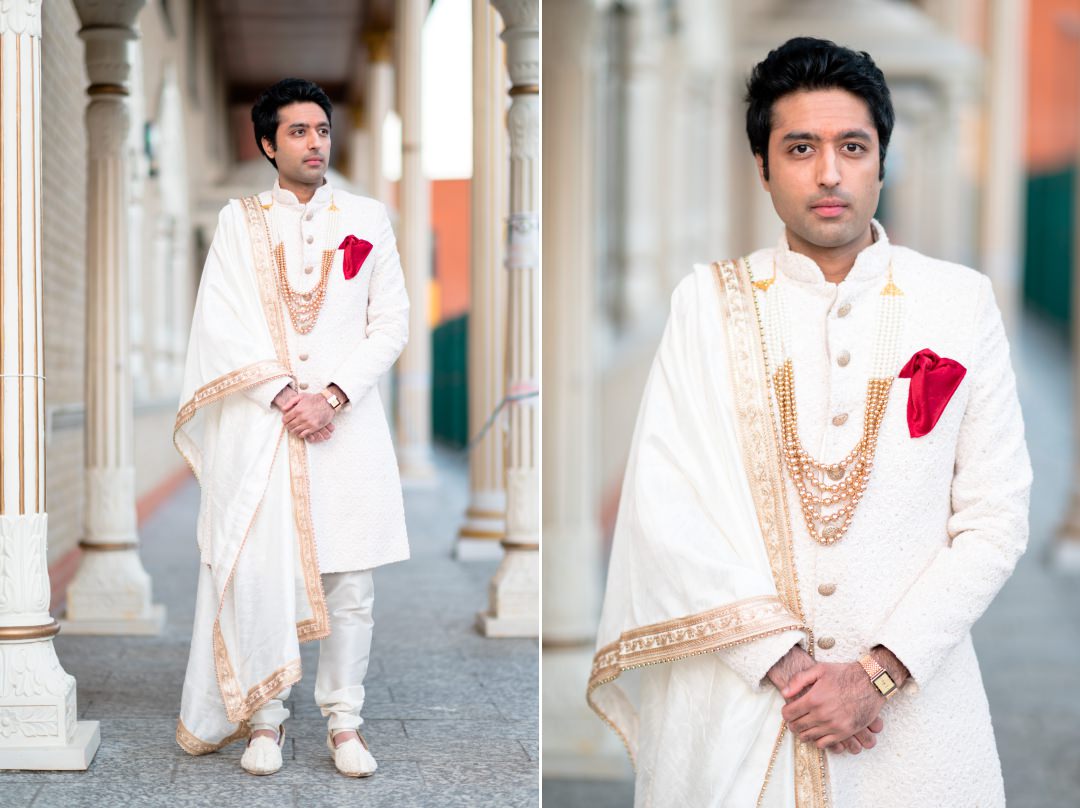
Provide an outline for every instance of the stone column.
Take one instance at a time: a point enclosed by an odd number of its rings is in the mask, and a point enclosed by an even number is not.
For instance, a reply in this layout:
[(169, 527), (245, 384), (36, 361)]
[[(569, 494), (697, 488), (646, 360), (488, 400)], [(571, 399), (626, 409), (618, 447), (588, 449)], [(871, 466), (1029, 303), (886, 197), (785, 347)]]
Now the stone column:
[[(386, 178), (383, 167), (385, 145), (384, 124), (393, 104), (394, 79), (393, 52), (391, 31), (370, 31), (364, 37), (369, 59), (365, 92), (365, 116), (369, 133), (367, 144), (368, 151), (366, 157), (369, 180), (369, 193), (376, 199), (389, 205), (391, 200), (391, 184)], [(415, 68), (417, 82), (419, 79), (419, 52)], [(417, 88), (417, 103), (419, 103), (419, 92)]]
[[(367, 48), (369, 61), (367, 69), (365, 92), (365, 116), (367, 127), (367, 150), (363, 157), (357, 155), (358, 160), (365, 160), (368, 178), (367, 192), (374, 198), (389, 206), (391, 202), (391, 183), (387, 180), (383, 166), (385, 145), (384, 124), (392, 105), (394, 85), (393, 51), (391, 33), (385, 30), (375, 30), (367, 33), (364, 38)], [(378, 389), (384, 407), (388, 410), (393, 407), (393, 376), (396, 366), (380, 378)], [(392, 426), (396, 434), (401, 434), (395, 422)]]
[(402, 128), (402, 170), (399, 188), (400, 212), (398, 243), (410, 302), (409, 325), (409, 341), (398, 362), (398, 453), (403, 484), (407, 486), (427, 486), (435, 483), (436, 475), (431, 452), (431, 336), (428, 318), (428, 298), (431, 261), (429, 227), (429, 188), (423, 173), (421, 157), (421, 36), (423, 23), (430, 4), (424, 0), (397, 0), (398, 66), (398, 104)]
[(986, 143), (984, 151), (982, 174), (985, 180), (981, 227), (982, 270), (990, 277), (1007, 327), (1012, 332), (1019, 315), (1022, 279), (1023, 209), (1025, 168), (1024, 136), (1028, 14), (1027, 2), (1007, 2), (988, 4), (988, 60), (984, 83), (988, 105), (985, 121)]
[(45, 496), (45, 394), (41, 242), (42, 200), (41, 167), (41, 4), (32, 0), (13, 0), (0, 6), (0, 353), (0, 769), (87, 769), (101, 741), (97, 722), (77, 722), (76, 681), (61, 668), (51, 640), (60, 629), (49, 613), (50, 595), (46, 549), (47, 519)]
[(549, 22), (544, 27), (543, 86), (559, 103), (545, 108), (543, 147), (543, 253), (547, 270), (543, 274), (543, 298), (548, 309), (559, 312), (558, 327), (543, 329), (543, 408), (545, 423), (543, 446), (543, 575), (546, 596), (543, 601), (544, 769), (555, 776), (595, 775), (599, 769), (617, 777), (625, 768), (625, 753), (615, 735), (589, 710), (581, 693), (590, 673), (600, 607), (601, 553), (594, 459), (598, 454), (593, 333), (595, 328), (595, 248), (593, 240), (597, 219), (593, 188), (595, 151), (592, 125), (596, 114), (593, 32), (595, 5), (587, 0), (544, 0)]
[[(471, 184), (471, 233), (470, 308), (468, 324), (468, 432), (471, 440), (480, 433), (503, 397), (505, 390), (506, 300), (505, 245), (509, 185), (508, 164), (508, 137), (505, 120), (507, 104), (507, 80), (498, 15), (487, 0), (473, 0), (473, 170)], [(459, 531), (454, 555), (460, 559), (499, 558), (502, 553), (499, 541), (505, 537), (506, 504), (504, 460), (505, 412), (499, 414), (478, 443), (471, 447), (469, 459), (470, 498), (464, 522)]]
[(507, 361), (508, 431), (506, 455), (507, 528), (504, 559), (490, 584), (489, 610), (478, 617), (480, 630), (488, 637), (537, 636), (539, 632), (539, 531), (538, 408), (539, 268), (539, 0), (492, 0), (506, 26), (501, 36), (506, 45), (506, 59), (512, 85), (508, 124), (510, 135), (510, 209), (506, 266), (508, 273)]
[(151, 603), (151, 582), (139, 559), (136, 521), (135, 472), (132, 446), (134, 426), (127, 318), (127, 155), (124, 146), (130, 124), (128, 103), (129, 45), (137, 36), (133, 24), (145, 0), (121, 0), (108, 4), (87, 0), (74, 3), (83, 25), (79, 35), (85, 40), (90, 102), (86, 114), (88, 138), (87, 277), (87, 320), (86, 513), (82, 560), (68, 591), (65, 628), (73, 632), (101, 634), (159, 634), (164, 624), (164, 607)]
[[(1073, 372), (1073, 465), (1070, 504), (1064, 522), (1052, 549), (1052, 564), (1057, 570), (1074, 575), (1080, 575), (1080, 181), (1074, 184), (1073, 211), (1074, 220), (1073, 232), (1072, 296), (1070, 323), (1072, 342)], [(1076, 164), (1080, 168), (1080, 141), (1078, 141)], [(1080, 36), (1080, 30), (1071, 30), (1073, 36)], [(1077, 99), (1077, 110), (1080, 117), (1080, 99)]]

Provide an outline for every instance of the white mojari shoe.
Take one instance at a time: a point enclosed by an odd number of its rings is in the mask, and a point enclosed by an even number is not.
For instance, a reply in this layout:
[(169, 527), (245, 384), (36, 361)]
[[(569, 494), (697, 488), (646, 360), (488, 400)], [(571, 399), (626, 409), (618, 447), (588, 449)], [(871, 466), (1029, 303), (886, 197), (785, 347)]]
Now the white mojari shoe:
[(344, 775), (352, 777), (367, 777), (373, 774), (377, 768), (377, 763), (368, 748), (367, 744), (358, 731), (359, 741), (353, 738), (344, 742), (339, 746), (334, 746), (333, 734), (332, 730), (327, 737), (327, 745), (331, 752), (337, 770)]
[(265, 736), (258, 736), (251, 739), (241, 758), (241, 765), (246, 772), (255, 775), (268, 775), (277, 772), (282, 766), (283, 761), (281, 749), (284, 738), (284, 729), (282, 724), (278, 731), (278, 737), (276, 741)]

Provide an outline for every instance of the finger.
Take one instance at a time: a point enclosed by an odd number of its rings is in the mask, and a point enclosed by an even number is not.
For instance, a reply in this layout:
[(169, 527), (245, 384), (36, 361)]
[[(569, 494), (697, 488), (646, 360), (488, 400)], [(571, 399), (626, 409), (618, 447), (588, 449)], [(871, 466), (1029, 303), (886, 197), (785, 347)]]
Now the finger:
[(856, 733), (853, 738), (862, 748), (871, 749), (876, 745), (876, 739), (873, 734), (867, 728)]
[(847, 751), (854, 755), (859, 754), (863, 748), (859, 742), (852, 738), (843, 743)]
[(794, 723), (808, 715), (811, 711), (811, 707), (806, 699), (800, 699), (787, 704), (782, 709), (782, 716), (790, 725), (794, 726)]
[(333, 432), (335, 427), (334, 426), (332, 422), (328, 423), (325, 428), (331, 433)]
[(798, 673), (790, 679), (787, 685), (781, 692), (784, 698), (788, 699), (800, 693), (815, 682), (824, 674), (825, 669), (821, 664), (817, 664), (812, 667)]
[(820, 744), (818, 748), (824, 748), (828, 746), (846, 740), (836, 735), (832, 728), (818, 725), (811, 728), (799, 734), (800, 741), (809, 742), (816, 742), (825, 737), (829, 737), (832, 739), (826, 744)]
[(846, 750), (846, 746), (842, 744), (837, 744), (829, 747), (829, 751), (835, 754), (843, 754)]
[(872, 733), (879, 733), (882, 731), (884, 724), (882, 719), (878, 717), (868, 725), (867, 729)]
[(845, 739), (841, 736), (837, 734), (829, 734), (822, 737), (813, 742), (816, 747), (820, 749), (825, 749), (832, 745), (840, 743), (844, 743)]
[(291, 398), (280, 407), (283, 412), (287, 412), (294, 408), (302, 399), (298, 395)]

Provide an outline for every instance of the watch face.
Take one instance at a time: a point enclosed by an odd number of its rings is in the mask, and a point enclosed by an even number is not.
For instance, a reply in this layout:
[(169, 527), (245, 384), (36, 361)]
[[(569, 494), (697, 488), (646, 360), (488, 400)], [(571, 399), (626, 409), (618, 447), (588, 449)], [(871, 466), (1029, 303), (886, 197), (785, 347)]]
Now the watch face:
[(874, 678), (873, 683), (878, 688), (882, 695), (887, 695), (896, 688), (895, 684), (887, 672), (883, 672)]

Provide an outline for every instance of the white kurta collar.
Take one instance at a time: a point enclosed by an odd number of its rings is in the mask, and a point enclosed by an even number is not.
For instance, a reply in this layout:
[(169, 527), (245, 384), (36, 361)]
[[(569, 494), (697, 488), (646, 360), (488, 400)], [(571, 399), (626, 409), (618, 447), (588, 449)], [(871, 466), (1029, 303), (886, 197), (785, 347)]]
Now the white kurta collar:
[[(858, 254), (851, 270), (841, 283), (853, 287), (860, 287), (865, 284), (877, 280), (883, 280), (888, 269), (891, 256), (891, 249), (885, 230), (877, 220), (872, 220), (871, 225), (875, 241)], [(827, 282), (819, 266), (809, 256), (790, 250), (785, 230), (781, 235), (775, 254), (777, 271), (795, 282), (825, 288), (837, 286)]]
[(276, 179), (271, 192), (272, 201), (284, 207), (289, 208), (298, 208), (318, 211), (330, 203), (332, 198), (333, 190), (328, 180), (324, 178), (324, 182), (315, 192), (308, 204), (301, 203), (293, 192), (282, 188)]

